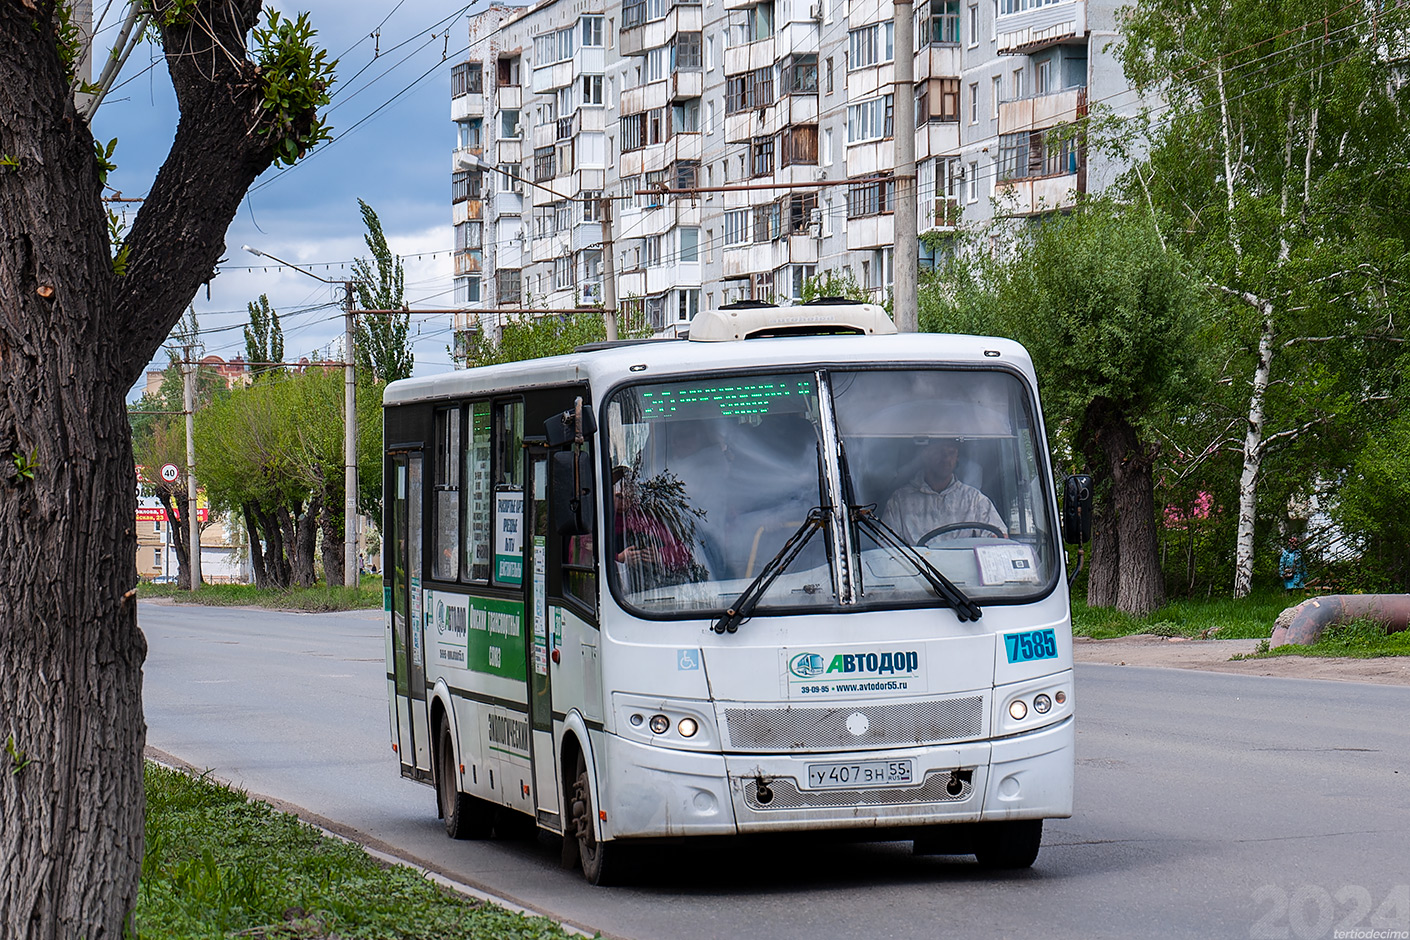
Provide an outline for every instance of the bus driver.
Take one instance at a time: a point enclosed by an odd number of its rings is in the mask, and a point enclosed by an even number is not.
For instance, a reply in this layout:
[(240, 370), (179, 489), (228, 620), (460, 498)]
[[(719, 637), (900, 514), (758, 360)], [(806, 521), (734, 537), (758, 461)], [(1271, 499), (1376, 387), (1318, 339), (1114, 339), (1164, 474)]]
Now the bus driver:
[(983, 524), (984, 528), (968, 529), (958, 528), (943, 534), (949, 538), (1007, 534), (1007, 524), (990, 499), (979, 490), (957, 479), (954, 474), (960, 451), (958, 440), (932, 438), (919, 455), (920, 470), (912, 480), (895, 491), (887, 502), (881, 520), (909, 544), (919, 544), (919, 540), (936, 529), (967, 522)]

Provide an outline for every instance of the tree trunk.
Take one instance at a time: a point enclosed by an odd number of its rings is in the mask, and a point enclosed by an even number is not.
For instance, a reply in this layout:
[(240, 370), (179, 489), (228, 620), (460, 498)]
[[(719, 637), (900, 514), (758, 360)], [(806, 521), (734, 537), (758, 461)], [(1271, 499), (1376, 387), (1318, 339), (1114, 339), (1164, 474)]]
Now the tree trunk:
[(243, 503), (241, 509), (248, 540), (250, 552), (251, 571), (257, 588), (264, 589), (268, 587), (268, 576), (265, 569), (262, 544), (253, 509), (248, 503)]
[(1117, 604), (1120, 558), (1118, 548), (1115, 513), (1110, 498), (1110, 481), (1097, 484), (1097, 492), (1094, 496), (1092, 535), (1088, 558), (1088, 585), (1087, 604), (1091, 607), (1113, 607)]
[(256, 511), (258, 515), (266, 546), (265, 560), (271, 587), (282, 590), (288, 588), (291, 582), (291, 568), (286, 554), (284, 531), (280, 516), (281, 510), (269, 511), (257, 506)]
[(340, 491), (336, 493), (329, 493), (326, 486), (319, 520), (322, 538), (322, 546), (321, 555), (324, 568), (325, 581), (330, 586), (342, 586), (344, 582), (344, 509)]
[(94, 139), (75, 107), (60, 50), (64, 45), (56, 0), (0, 0), (0, 222), (0, 613), (0, 859), (0, 936), (8, 940), (119, 940), (129, 933), (143, 855), (143, 718), (140, 684), (147, 643), (137, 626), (134, 462), (124, 397), (220, 257), (228, 224), (253, 180), (273, 162), (275, 148), (308, 132), (315, 114), (308, 106), (276, 126), (261, 107), (263, 82), (243, 43), (259, 12), (258, 0), (190, 0), (174, 11), (170, 0), (151, 3), (181, 113), (174, 142), (125, 239), (126, 273), (115, 275)]
[[(1089, 405), (1083, 424), (1084, 449), (1093, 457), (1100, 455), (1100, 464), (1109, 480), (1110, 514), (1102, 526), (1103, 541), (1115, 547), (1115, 559), (1102, 558), (1104, 570), (1116, 572), (1115, 608), (1137, 616), (1145, 616), (1162, 606), (1165, 599), (1163, 573), (1160, 566), (1154, 506), (1153, 457), (1141, 443), (1135, 428), (1125, 416), (1104, 399), (1097, 399)], [(1103, 601), (1110, 597), (1110, 582), (1104, 579), (1101, 585)], [(1094, 535), (1094, 557), (1098, 551), (1098, 543)], [(1089, 581), (1089, 602), (1093, 595)]]
[(1265, 401), (1271, 373), (1274, 333), (1273, 304), (1261, 299), (1258, 304), (1262, 318), (1258, 355), (1250, 397), (1247, 428), (1243, 448), (1243, 463), (1240, 477), (1236, 545), (1236, 560), (1233, 594), (1237, 599), (1250, 594), (1254, 552), (1257, 486), (1264, 452)]
[(171, 491), (168, 487), (157, 486), (155, 493), (165, 513), (178, 563), (177, 587), (183, 590), (190, 590), (190, 576), (189, 529), (183, 512), (178, 512), (179, 497), (173, 501)]
[(297, 516), (295, 533), (294, 574), (294, 582), (302, 587), (313, 587), (316, 583), (315, 563), (318, 522), (322, 502), (321, 497), (315, 496), (309, 503), (303, 513)]

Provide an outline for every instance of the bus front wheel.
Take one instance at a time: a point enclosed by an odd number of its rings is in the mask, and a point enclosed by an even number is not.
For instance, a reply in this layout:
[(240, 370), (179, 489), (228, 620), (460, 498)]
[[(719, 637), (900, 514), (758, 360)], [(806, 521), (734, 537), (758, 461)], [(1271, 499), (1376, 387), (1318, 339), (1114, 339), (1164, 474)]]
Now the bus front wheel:
[(594, 820), (596, 814), (591, 793), (591, 781), (584, 752), (578, 752), (569, 800), (570, 829), (564, 837), (576, 839), (578, 857), (585, 879), (593, 885), (605, 886), (615, 883), (621, 878), (627, 848), (618, 843), (601, 842), (596, 839)]
[(448, 721), (440, 720), (437, 744), (435, 776), (435, 786), (440, 810), (447, 833), (452, 839), (488, 839), (492, 832), (492, 807), (477, 798), (460, 791), (455, 770), (454, 743)]
[(1031, 867), (1036, 860), (1041, 845), (1043, 821), (1039, 819), (1029, 820), (1018, 820), (981, 824), (974, 836), (974, 846), (976, 859), (982, 867), (990, 869), (1021, 869)]

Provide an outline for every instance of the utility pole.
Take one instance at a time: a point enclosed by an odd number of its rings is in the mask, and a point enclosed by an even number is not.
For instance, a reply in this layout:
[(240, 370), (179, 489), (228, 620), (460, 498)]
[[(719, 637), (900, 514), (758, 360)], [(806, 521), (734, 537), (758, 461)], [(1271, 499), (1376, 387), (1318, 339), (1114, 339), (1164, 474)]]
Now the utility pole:
[(894, 114), (895, 182), (893, 284), (893, 318), (898, 332), (916, 332), (918, 328), (918, 206), (915, 156), (914, 37), (912, 0), (894, 0)]
[(350, 588), (358, 587), (357, 552), (357, 495), (358, 483), (357, 458), (357, 420), (356, 413), (354, 284), (350, 280), (344, 282), (345, 298), (345, 442), (345, 507), (344, 586)]
[(195, 473), (194, 414), (196, 395), (196, 374), (197, 364), (193, 358), (194, 346), (188, 343), (185, 347), (184, 380), (184, 400), (186, 433), (187, 477), (187, 500), (186, 513), (189, 530), (188, 550), (189, 572), (189, 588), (193, 593), (198, 590), (201, 582), (200, 531), (197, 502), (197, 485)]
[(617, 301), (615, 279), (614, 245), (612, 229), (612, 199), (604, 197), (600, 200), (602, 233), (603, 269), (603, 294), (604, 310), (603, 315), (606, 340), (613, 343), (618, 339), (617, 318)]

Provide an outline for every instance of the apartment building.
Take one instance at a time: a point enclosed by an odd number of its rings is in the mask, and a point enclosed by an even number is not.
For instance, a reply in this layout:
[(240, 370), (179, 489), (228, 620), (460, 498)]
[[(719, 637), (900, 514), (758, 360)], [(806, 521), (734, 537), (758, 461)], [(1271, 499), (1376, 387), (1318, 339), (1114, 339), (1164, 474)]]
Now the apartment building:
[[(604, 245), (610, 230), (619, 307), (643, 315), (658, 332), (685, 328), (700, 309), (742, 299), (797, 300), (809, 276), (845, 266), (882, 301), (894, 276), (894, 11), (891, 0), (543, 0), (528, 7), (496, 6), (470, 19), (471, 52), (453, 71), (452, 116), (458, 127), (452, 182), (457, 302), (466, 306), (457, 330), (491, 329), (516, 307), (563, 310), (601, 301)], [(1109, 181), (1116, 168), (1094, 166), (1074, 128), (1095, 96), (1129, 112), (1138, 105), (1107, 46), (1114, 37), (1115, 0), (918, 0), (915, 5), (914, 58), (919, 231), (941, 233), (1003, 215), (1039, 215), (1072, 205), (1074, 194)], [(916, 263), (933, 265), (935, 249), (924, 244)]]

